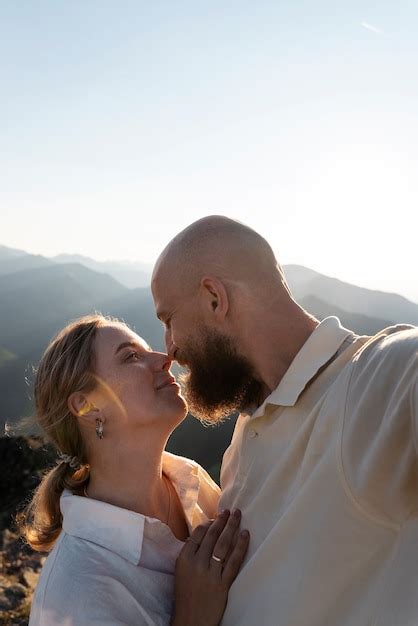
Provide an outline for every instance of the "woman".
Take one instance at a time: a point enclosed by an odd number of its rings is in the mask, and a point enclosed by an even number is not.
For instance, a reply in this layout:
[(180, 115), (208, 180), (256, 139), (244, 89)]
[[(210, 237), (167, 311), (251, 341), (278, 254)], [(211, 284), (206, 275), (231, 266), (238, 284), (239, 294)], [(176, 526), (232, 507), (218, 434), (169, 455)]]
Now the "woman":
[(123, 323), (97, 315), (80, 318), (65, 328), (49, 345), (39, 365), (35, 386), (36, 418), (47, 436), (58, 448), (61, 461), (43, 479), (26, 513), (25, 534), (32, 547), (39, 551), (51, 550), (43, 568), (32, 605), (30, 626), (84, 626), (89, 624), (146, 626), (210, 626), (219, 624), (225, 608), (229, 589), (245, 556), (249, 539), (247, 531), (239, 532), (240, 513), (227, 511), (216, 517), (219, 490), (204, 470), (195, 463), (164, 451), (169, 435), (186, 415), (187, 409), (178, 385), (169, 370), (171, 362), (166, 354), (152, 351), (147, 344)]

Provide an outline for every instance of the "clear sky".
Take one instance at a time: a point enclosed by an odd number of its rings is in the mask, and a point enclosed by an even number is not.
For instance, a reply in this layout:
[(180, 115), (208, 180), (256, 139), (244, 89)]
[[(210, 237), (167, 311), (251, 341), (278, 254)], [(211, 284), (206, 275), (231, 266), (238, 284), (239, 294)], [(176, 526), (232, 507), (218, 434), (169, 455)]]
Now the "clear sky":
[(281, 261), (297, 263), (360, 285), (399, 292), (418, 302), (418, 80), (418, 6), (415, 0), (282, 1), (278, 0), (151, 0), (71, 0), (2, 0), (0, 7), (0, 244), (48, 255), (73, 251), (101, 259), (136, 259), (152, 262), (168, 239), (192, 220), (211, 213), (225, 214), (248, 223), (268, 238)]

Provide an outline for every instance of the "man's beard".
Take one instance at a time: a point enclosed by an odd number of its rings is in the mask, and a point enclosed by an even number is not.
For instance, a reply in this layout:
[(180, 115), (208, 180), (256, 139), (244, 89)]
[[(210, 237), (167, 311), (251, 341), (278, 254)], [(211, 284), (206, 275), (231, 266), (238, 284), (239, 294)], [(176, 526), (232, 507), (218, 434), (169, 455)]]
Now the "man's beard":
[(180, 376), (180, 380), (184, 389), (183, 393), (192, 414), (203, 422), (209, 424), (217, 423), (235, 411), (251, 405), (258, 405), (261, 395), (261, 384), (254, 378), (253, 369), (249, 361), (238, 353), (231, 339), (227, 336), (212, 330), (205, 329), (201, 334), (199, 343), (189, 344), (183, 351), (176, 353), (180, 360), (186, 362), (188, 371)]

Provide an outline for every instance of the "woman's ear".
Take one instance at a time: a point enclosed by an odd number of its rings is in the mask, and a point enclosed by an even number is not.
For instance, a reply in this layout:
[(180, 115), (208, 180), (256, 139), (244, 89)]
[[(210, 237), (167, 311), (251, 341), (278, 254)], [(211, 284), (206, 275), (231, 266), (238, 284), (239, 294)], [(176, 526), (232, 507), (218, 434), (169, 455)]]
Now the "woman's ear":
[(206, 276), (201, 279), (201, 288), (204, 301), (204, 305), (207, 309), (215, 318), (219, 322), (223, 321), (229, 309), (229, 301), (227, 292), (223, 283), (219, 279), (212, 277)]
[(70, 411), (75, 417), (82, 418), (87, 418), (87, 419), (92, 417), (96, 418), (98, 409), (89, 401), (85, 394), (81, 392), (73, 392), (69, 397), (67, 403), (68, 407)]

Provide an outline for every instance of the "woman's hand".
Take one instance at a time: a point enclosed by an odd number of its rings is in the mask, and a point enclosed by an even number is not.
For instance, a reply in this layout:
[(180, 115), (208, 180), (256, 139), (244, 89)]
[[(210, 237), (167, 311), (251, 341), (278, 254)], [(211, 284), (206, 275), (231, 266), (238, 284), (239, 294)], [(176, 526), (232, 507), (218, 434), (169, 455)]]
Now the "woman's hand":
[(248, 548), (249, 540), (249, 534), (246, 530), (239, 532), (241, 514), (238, 509), (231, 514), (227, 510), (222, 513), (212, 522), (197, 527), (186, 542), (176, 562), (175, 575), (175, 609), (172, 621), (172, 626), (218, 626), (221, 620), (226, 607), (229, 590), (238, 573)]

